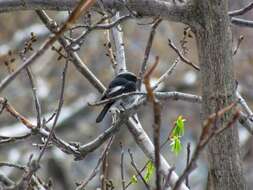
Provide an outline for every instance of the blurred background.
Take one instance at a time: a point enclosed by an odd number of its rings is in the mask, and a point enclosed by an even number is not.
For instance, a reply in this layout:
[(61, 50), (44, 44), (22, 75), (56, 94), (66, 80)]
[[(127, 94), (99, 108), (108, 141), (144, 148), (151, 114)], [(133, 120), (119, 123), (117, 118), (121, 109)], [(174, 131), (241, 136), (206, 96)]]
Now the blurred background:
[[(87, 103), (96, 101), (100, 96), (96, 89), (79, 73), (73, 65), (69, 64), (66, 81), (63, 107), (55, 133), (61, 138), (69, 142), (87, 143), (101, 133), (110, 126), (111, 120), (109, 115), (100, 125), (95, 123), (96, 117), (102, 107), (90, 107)], [(36, 35), (38, 40), (33, 47), (35, 51), (48, 36), (49, 32), (33, 11), (22, 11), (0, 14), (0, 76), (1, 80), (18, 67), (22, 62), (18, 56), (24, 47), (25, 42), (30, 38), (31, 31)], [(55, 147), (50, 147), (44, 156), (41, 164), (42, 166), (38, 173), (45, 181), (52, 180), (54, 189), (74, 189), (75, 183), (86, 178), (95, 166), (103, 147), (103, 146), (80, 161), (74, 161), (73, 156), (65, 154)], [(177, 156), (170, 151), (169, 142), (162, 151), (164, 156), (170, 164), (175, 166), (178, 174), (182, 172), (186, 164), (186, 145), (190, 142), (192, 151), (201, 131), (200, 114), (200, 105), (177, 101), (168, 101), (162, 105), (162, 116), (161, 143), (166, 140), (176, 118), (181, 114), (186, 120), (186, 130), (183, 139), (183, 150)], [(39, 98), (41, 103), (43, 116), (47, 119), (57, 108), (60, 92), (62, 71), (65, 63), (64, 59), (58, 60), (56, 51), (48, 50), (39, 61), (33, 64), (31, 68), (35, 78)], [(235, 75), (239, 83), (238, 89), (253, 109), (253, 54), (252, 50), (253, 32), (251, 28), (242, 28), (232, 25), (233, 37), (233, 43), (235, 47), (239, 38), (242, 34), (244, 38), (237, 53), (234, 57)], [(153, 44), (150, 56), (149, 63), (153, 64), (155, 56), (160, 56), (160, 63), (152, 76), (154, 80), (159, 78), (172, 64), (178, 55), (168, 46), (168, 37), (180, 48), (180, 42), (184, 37), (184, 31), (185, 25), (171, 22), (163, 21), (158, 28)], [(131, 165), (127, 150), (131, 149), (138, 167), (142, 168), (148, 160), (136, 144), (127, 129), (123, 127), (116, 136), (109, 154), (109, 178), (113, 182), (115, 189), (121, 188), (120, 175), (120, 142), (125, 150), (125, 173), (127, 182), (135, 172)], [(106, 54), (107, 50), (104, 46), (106, 39), (104, 31), (94, 31), (89, 34), (79, 52), (83, 61), (106, 86), (114, 76), (110, 61)], [(138, 74), (139, 68), (142, 62), (146, 45), (150, 30), (150, 23), (153, 19), (140, 19), (138, 20), (129, 20), (123, 23), (124, 37), (127, 64), (128, 70)], [(36, 123), (36, 112), (29, 80), (26, 72), (22, 72), (4, 91), (0, 96), (7, 98), (10, 104), (14, 106), (18, 112), (31, 119)], [(160, 91), (178, 91), (200, 95), (199, 74), (190, 67), (181, 62), (161, 87)], [(26, 165), (31, 154), (37, 157), (39, 151), (38, 144), (42, 143), (39, 137), (35, 136), (25, 140), (7, 144), (0, 145), (0, 162), (6, 161)], [(253, 185), (252, 179), (253, 175), (253, 143), (252, 138), (243, 128), (239, 127), (244, 170), (249, 186)], [(13, 135), (17, 136), (25, 133), (25, 127), (4, 111), (0, 116), (0, 135), (9, 136)], [(198, 163), (198, 168), (193, 171), (190, 176), (190, 184), (193, 190), (204, 189), (207, 173), (205, 153), (202, 153)], [(152, 140), (152, 107), (148, 105), (139, 110), (139, 117), (144, 128)], [(194, 35), (192, 39), (188, 37), (185, 45), (188, 49), (186, 57), (194, 63), (198, 64)], [(23, 174), (14, 168), (1, 167), (0, 172), (5, 174), (15, 181)], [(62, 23), (68, 16), (68, 12), (60, 12), (48, 11), (49, 15), (56, 19), (58, 23)], [(230, 0), (230, 11), (247, 5), (251, 0)], [(95, 177), (88, 185), (86, 189), (95, 189), (99, 187), (99, 178)], [(127, 189), (143, 189), (143, 185), (140, 180), (137, 184), (132, 185)], [(253, 20), (252, 11), (241, 17)], [(55, 47), (60, 47), (56, 42)], [(6, 53), (11, 50), (11, 54)], [(83, 22), (84, 18), (79, 21)]]

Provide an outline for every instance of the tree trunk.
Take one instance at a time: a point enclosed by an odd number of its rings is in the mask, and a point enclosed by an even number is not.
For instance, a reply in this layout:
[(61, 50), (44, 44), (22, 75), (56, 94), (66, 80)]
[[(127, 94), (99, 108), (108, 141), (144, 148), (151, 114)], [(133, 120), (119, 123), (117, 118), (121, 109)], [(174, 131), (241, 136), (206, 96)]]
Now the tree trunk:
[[(211, 114), (229, 105), (235, 101), (235, 82), (233, 70), (232, 55), (232, 38), (229, 18), (227, 14), (228, 10), (228, 0), (195, 0), (197, 4), (195, 12), (197, 21), (197, 24), (194, 28), (196, 34), (201, 72), (202, 91), (203, 101), (202, 105), (203, 119), (204, 120)], [(236, 126), (234, 126), (212, 139), (208, 147), (208, 160), (209, 164), (208, 183), (207, 190), (236, 190), (247, 189), (244, 180), (240, 158), (239, 147), (238, 132)], [(221, 127), (226, 125), (231, 119), (235, 110), (232, 110), (219, 119), (214, 127)]]

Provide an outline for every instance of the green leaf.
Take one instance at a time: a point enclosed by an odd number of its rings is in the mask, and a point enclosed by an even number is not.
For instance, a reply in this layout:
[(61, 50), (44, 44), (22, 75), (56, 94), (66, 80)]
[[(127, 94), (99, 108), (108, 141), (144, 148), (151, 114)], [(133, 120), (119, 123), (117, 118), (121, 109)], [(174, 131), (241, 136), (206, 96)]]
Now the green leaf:
[(172, 133), (172, 137), (175, 136), (182, 136), (184, 133), (185, 128), (184, 130), (185, 122), (186, 120), (180, 115), (175, 122), (175, 127), (173, 129)]
[(180, 137), (178, 136), (173, 136), (171, 139), (171, 144), (170, 142), (171, 150), (171, 151), (177, 155), (178, 155), (178, 154), (181, 150), (182, 149), (182, 145), (180, 139)]
[(144, 178), (144, 179), (146, 182), (150, 181), (151, 178), (154, 172), (155, 168), (155, 167), (152, 162), (152, 161), (149, 160), (147, 164), (146, 171)]
[(130, 182), (131, 180), (131, 184), (136, 184), (138, 181), (137, 177), (135, 176), (137, 175), (134, 175), (132, 176)]

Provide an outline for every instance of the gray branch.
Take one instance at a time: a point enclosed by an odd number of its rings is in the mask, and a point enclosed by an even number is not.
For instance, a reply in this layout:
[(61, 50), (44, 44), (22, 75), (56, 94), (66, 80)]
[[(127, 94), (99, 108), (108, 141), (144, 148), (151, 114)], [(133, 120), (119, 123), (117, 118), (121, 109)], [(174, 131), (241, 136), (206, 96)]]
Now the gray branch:
[(231, 23), (238, 26), (247, 27), (251, 27), (252, 29), (253, 25), (253, 21), (239, 18), (233, 18), (235, 17), (231, 18)]
[[(127, 0), (123, 1), (113, 0), (104, 0), (103, 2), (106, 9), (115, 9), (122, 10), (128, 8), (142, 16), (160, 16), (164, 19), (175, 21), (179, 21), (184, 23), (188, 23), (192, 16), (192, 7), (191, 0), (185, 3), (175, 4), (173, 2), (157, 0)], [(21, 10), (39, 10), (43, 9), (46, 10), (68, 10), (76, 5), (80, 0), (52, 0), (48, 1), (42, 0), (27, 0), (23, 1), (19, 0), (0, 0), (0, 13)]]

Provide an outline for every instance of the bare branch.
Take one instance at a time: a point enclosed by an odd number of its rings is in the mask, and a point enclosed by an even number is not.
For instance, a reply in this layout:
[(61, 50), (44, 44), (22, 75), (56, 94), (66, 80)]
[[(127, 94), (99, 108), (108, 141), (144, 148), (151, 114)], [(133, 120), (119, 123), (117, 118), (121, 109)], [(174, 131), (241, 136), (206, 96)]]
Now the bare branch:
[(131, 161), (131, 164), (135, 170), (138, 175), (141, 179), (145, 186), (147, 190), (148, 190), (152, 189), (150, 187), (145, 180), (141, 173), (141, 172), (137, 167), (134, 160), (133, 155), (133, 154), (129, 148), (128, 151)]
[[(183, 22), (187, 24), (191, 19), (193, 6), (191, 1), (187, 1), (186, 3), (175, 4), (169, 1), (151, 0), (147, 0), (129, 1), (131, 0), (124, 1), (126, 4), (122, 4), (122, 2), (117, 0), (103, 0), (105, 8), (110, 10), (115, 9), (119, 10), (126, 9), (126, 5), (131, 11), (136, 12), (140, 15), (145, 16), (149, 16), (153, 17), (160, 16), (166, 20), (177, 21)], [(24, 5), (23, 1), (17, 0), (10, 0), (6, 1), (0, 1), (0, 13), (5, 12), (21, 10), (42, 10), (40, 9), (49, 10), (68, 10), (76, 6), (80, 1), (78, 0), (51, 0), (46, 2), (46, 4), (44, 0), (26, 0)]]
[(53, 124), (46, 142), (44, 145), (44, 146), (41, 151), (40, 155), (39, 155), (37, 160), (38, 162), (39, 163), (43, 155), (44, 154), (47, 147), (54, 133), (54, 130), (56, 126), (61, 110), (63, 104), (64, 98), (64, 93), (66, 78), (66, 74), (68, 66), (68, 60), (67, 60), (63, 70), (62, 77), (61, 91), (60, 94), (58, 106), (55, 118)]
[[(132, 134), (135, 140), (135, 141), (145, 154), (148, 158), (154, 162), (155, 158), (154, 153), (154, 146), (152, 142), (145, 131), (144, 130), (141, 125), (140, 122), (136, 123), (135, 120), (131, 119), (130, 119), (127, 124), (127, 126), (129, 130)], [(163, 176), (167, 176), (170, 172), (171, 167), (162, 155), (160, 155), (160, 171)], [(173, 187), (178, 179), (178, 178), (177, 174), (173, 171), (172, 170), (170, 177), (170, 181), (169, 179), (168, 184)], [(189, 190), (185, 184), (181, 184), (179, 190)]]
[(236, 96), (238, 99), (239, 103), (246, 113), (247, 113), (248, 117), (252, 117), (253, 120), (253, 112), (252, 111), (245, 100), (237, 90), (236, 92)]
[(0, 92), (11, 82), (14, 80), (21, 71), (33, 63), (45, 53), (47, 49), (49, 49), (52, 44), (60, 37), (60, 35), (64, 33), (70, 26), (80, 15), (80, 14), (85, 12), (86, 11), (92, 6), (95, 1), (96, 0), (88, 0), (84, 2), (82, 0), (77, 6), (68, 19), (60, 29), (61, 30), (57, 31), (53, 37), (48, 39), (37, 51), (37, 52), (34, 53), (21, 65), (10, 75), (1, 81), (0, 86)]
[[(122, 23), (127, 20), (133, 17), (130, 15), (124, 15), (111, 22), (106, 24), (98, 24), (93, 27), (93, 30), (108, 30), (114, 27), (115, 27), (121, 23)], [(82, 28), (89, 28), (92, 26), (88, 25), (77, 25), (71, 28), (72, 30)]]
[(20, 170), (25, 170), (26, 167), (21, 165), (9, 163), (7, 162), (0, 162), (0, 167), (11, 167), (16, 168)]
[(147, 97), (149, 101), (153, 104), (153, 112), (154, 118), (153, 131), (153, 135), (155, 150), (155, 157), (156, 177), (156, 188), (157, 190), (161, 190), (161, 184), (160, 165), (160, 137), (161, 117), (161, 108), (159, 103), (155, 98), (155, 96), (152, 88), (150, 82), (150, 77), (152, 73), (158, 64), (159, 62), (159, 57), (156, 57), (156, 60), (154, 64), (146, 73), (144, 77), (144, 83), (147, 91), (148, 97)]
[(158, 27), (162, 20), (163, 19), (157, 18), (159, 19), (156, 19), (153, 25), (152, 25), (148, 40), (147, 44), (145, 49), (144, 58), (141, 65), (139, 73), (139, 77), (137, 85), (138, 85), (137, 88), (140, 89), (142, 80), (143, 78), (144, 73), (145, 73), (150, 52), (153, 42), (157, 27)]
[(253, 2), (250, 2), (249, 4), (242, 8), (238, 10), (231, 11), (227, 14), (230, 14), (228, 15), (232, 17), (235, 16), (239, 16), (244, 14), (251, 10), (253, 7)]
[(40, 129), (41, 125), (41, 108), (38, 96), (37, 95), (37, 90), (35, 86), (35, 84), (31, 70), (28, 66), (26, 69), (27, 74), (29, 78), (33, 94), (35, 105), (36, 110), (37, 114), (37, 127), (39, 127)]
[(121, 176), (122, 190), (125, 190), (126, 188), (125, 180), (124, 173), (124, 151), (123, 146), (120, 142), (121, 152), (121, 159), (120, 164), (121, 172)]
[(237, 52), (244, 38), (243, 34), (242, 36), (241, 34), (239, 38), (237, 41), (237, 43), (235, 49), (233, 51), (233, 56), (236, 55)]
[(4, 136), (0, 136), (0, 145), (3, 144), (15, 142), (21, 140), (27, 139), (29, 137), (33, 135), (31, 133), (27, 133), (27, 134), (21, 136), (11, 137)]
[[(153, 160), (153, 154), (152, 147), (153, 147), (152, 143), (148, 137), (143, 129), (139, 125), (139, 124), (137, 125), (133, 119), (130, 119), (128, 122), (128, 127), (131, 132), (133, 135), (138, 145), (139, 145), (149, 158)], [(170, 167), (163, 157), (162, 159), (161, 157), (161, 169), (163, 174), (166, 175), (169, 170)], [(98, 84), (98, 80), (94, 80), (94, 77), (91, 77), (91, 80), (87, 79), (101, 92), (103, 92), (104, 88), (103, 86), (99, 85)], [(171, 180), (169, 183), (173, 185), (177, 179), (177, 176), (175, 172), (173, 172), (171, 176)], [(181, 189), (184, 190), (188, 189), (184, 184), (183, 186), (182, 184)], [(87, 71), (85, 68), (84, 73), (87, 73)], [(91, 75), (89, 74), (86, 76), (90, 77)]]
[(112, 136), (109, 141), (107, 145), (106, 146), (106, 147), (99, 158), (95, 167), (91, 173), (87, 178), (88, 179), (86, 179), (80, 183), (76, 189), (76, 190), (80, 190), (84, 189), (87, 184), (96, 176), (99, 170), (99, 168), (101, 164), (104, 157), (110, 148), (114, 139), (114, 137)]
[[(92, 72), (83, 62), (77, 53), (70, 50), (66, 49), (70, 44), (68, 40), (67, 40), (60, 36), (59, 41), (64, 48), (65, 46), (65, 49), (72, 59), (71, 60), (76, 68), (95, 88), (96, 89), (101, 93), (102, 93), (105, 91), (105, 87), (104, 86), (97, 78)], [(47, 15), (45, 11), (43, 11), (37, 10), (36, 12), (42, 21), (53, 34), (58, 28), (57, 23), (56, 23)]]
[(180, 59), (179, 57), (178, 57), (166, 72), (160, 77), (156, 83), (152, 88), (154, 90), (159, 87), (160, 84), (165, 81), (168, 77), (174, 70), (177, 64), (179, 63)]
[(235, 17), (231, 18), (231, 22), (232, 24), (244, 27), (248, 27), (252, 28), (253, 26), (253, 21), (239, 18), (233, 18)]
[(200, 69), (200, 68), (191, 62), (180, 53), (180, 52), (170, 39), (168, 39), (169, 45), (177, 54), (183, 62), (189, 65), (195, 69), (199, 71)]
[[(116, 63), (115, 69), (115, 73), (118, 74), (127, 70), (126, 66), (126, 62), (125, 53), (123, 37), (123, 33), (122, 29), (120, 25), (117, 25), (117, 27), (113, 27), (111, 30), (111, 32), (115, 47)], [(115, 16), (112, 18), (114, 22), (120, 18), (120, 14), (118, 11)]]

